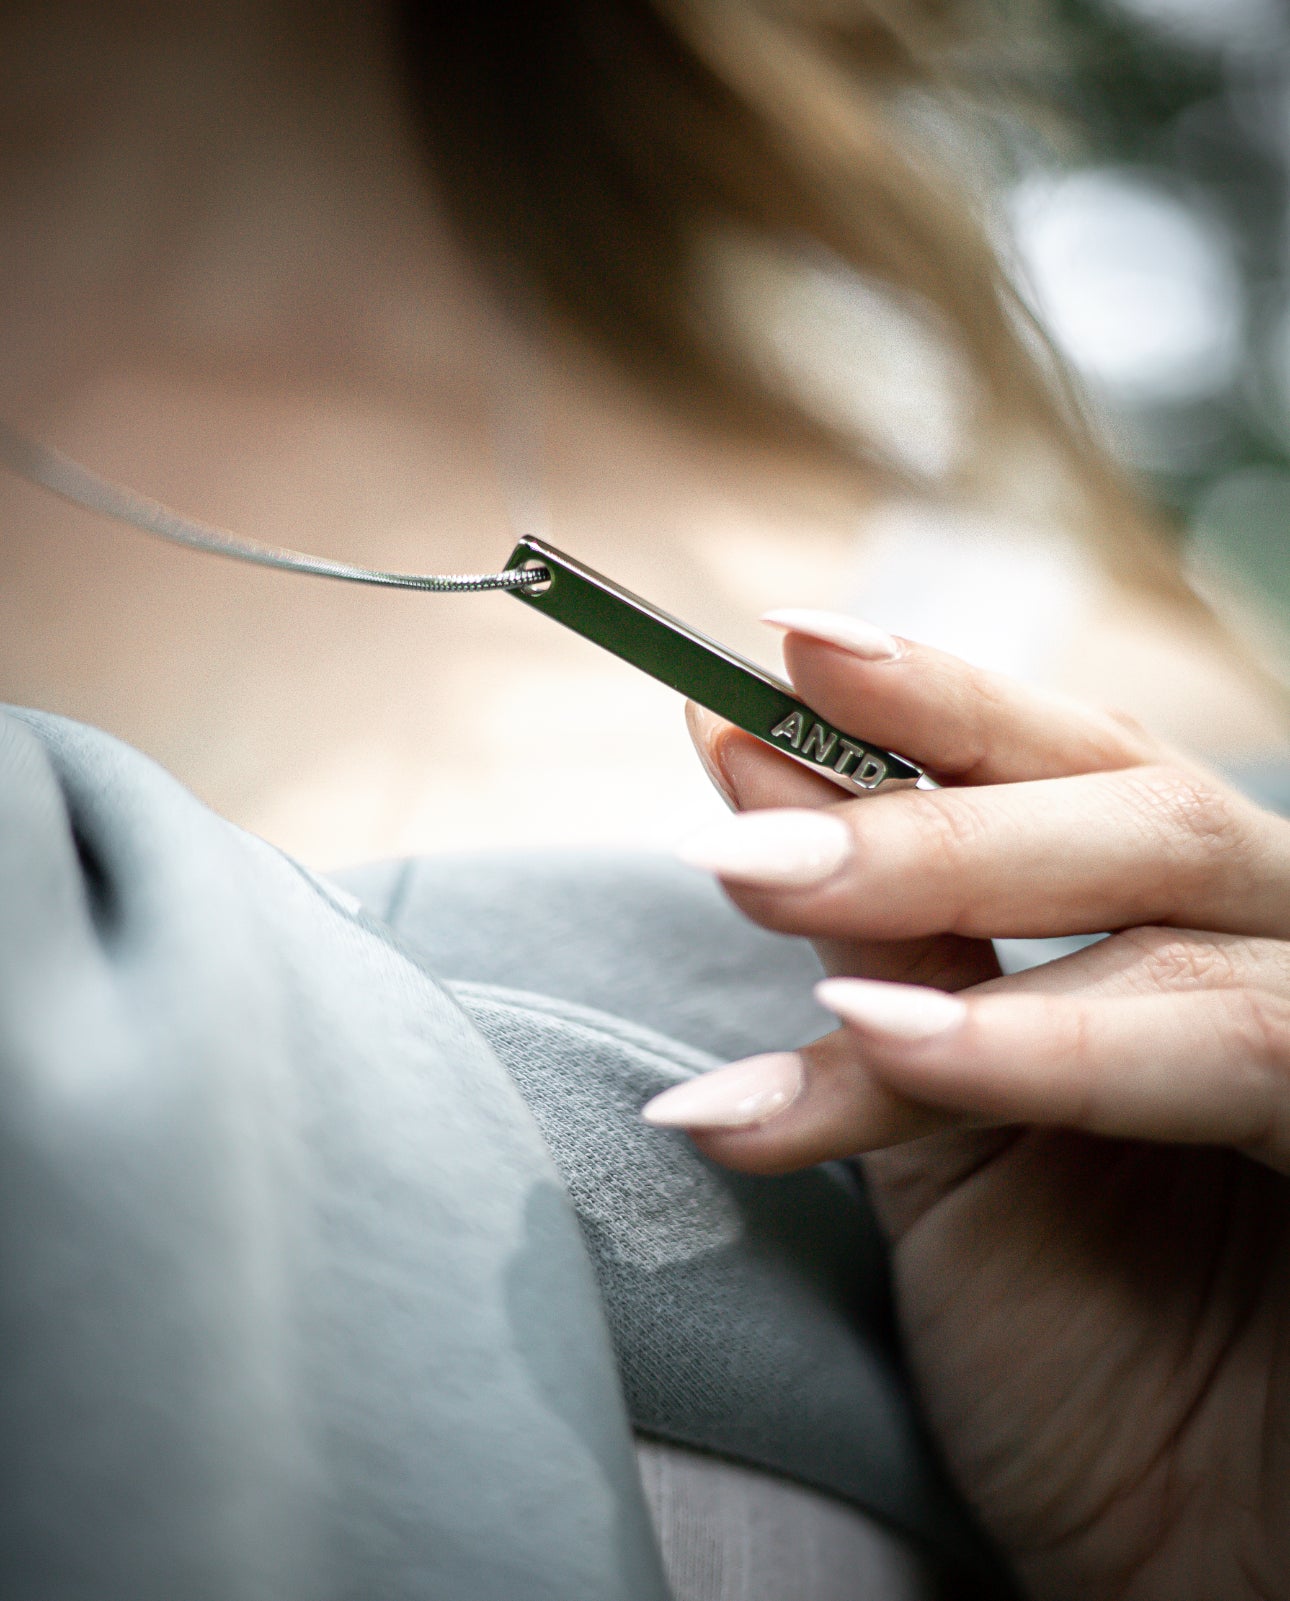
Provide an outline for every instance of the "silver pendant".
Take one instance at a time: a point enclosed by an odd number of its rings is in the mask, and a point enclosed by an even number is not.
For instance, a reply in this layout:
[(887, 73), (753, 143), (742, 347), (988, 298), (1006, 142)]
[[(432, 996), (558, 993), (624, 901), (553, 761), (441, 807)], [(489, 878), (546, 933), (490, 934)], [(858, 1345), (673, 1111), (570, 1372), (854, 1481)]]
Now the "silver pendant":
[[(538, 539), (526, 537), (515, 548), (504, 572), (472, 575), (415, 574), (370, 569), (248, 539), (200, 523), (112, 481), (13, 430), (0, 419), (0, 465), (74, 503), (176, 543), (273, 568), (352, 582), (431, 592), (504, 590), (854, 794), (918, 782), (921, 770), (903, 758), (839, 731), (800, 702), (787, 684)], [(516, 570), (534, 568), (533, 582), (525, 584)]]
[(506, 570), (528, 567), (542, 570), (533, 585), (509, 590), (514, 596), (853, 794), (918, 782), (922, 770), (899, 756), (842, 732), (805, 707), (786, 683), (540, 540), (526, 537), (515, 547)]

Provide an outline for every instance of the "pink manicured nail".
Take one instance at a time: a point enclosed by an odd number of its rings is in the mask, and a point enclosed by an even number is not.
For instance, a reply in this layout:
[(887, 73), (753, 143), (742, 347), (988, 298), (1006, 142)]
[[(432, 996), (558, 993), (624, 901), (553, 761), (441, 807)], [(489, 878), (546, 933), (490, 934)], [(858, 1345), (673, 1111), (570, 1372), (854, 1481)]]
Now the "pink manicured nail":
[(902, 654), (902, 645), (896, 638), (864, 620), (845, 614), (801, 608), (782, 608), (765, 613), (760, 621), (770, 626), (786, 631), (797, 632), (836, 646), (863, 660), (876, 662), (894, 660)]
[(831, 978), (820, 982), (815, 989), (816, 998), (845, 1022), (876, 1036), (910, 1042), (929, 1039), (948, 1032), (963, 1022), (967, 1015), (967, 1007), (961, 999), (938, 990), (920, 986), (847, 978)]
[(684, 863), (737, 882), (770, 887), (803, 888), (821, 884), (833, 876), (852, 853), (851, 832), (838, 818), (825, 811), (778, 809), (741, 813), (705, 827), (678, 846), (677, 855)]
[(794, 1053), (780, 1052), (753, 1057), (702, 1075), (668, 1089), (648, 1102), (641, 1112), (644, 1120), (656, 1126), (692, 1129), (736, 1129), (757, 1126), (778, 1114), (800, 1095), (804, 1082), (801, 1058)]

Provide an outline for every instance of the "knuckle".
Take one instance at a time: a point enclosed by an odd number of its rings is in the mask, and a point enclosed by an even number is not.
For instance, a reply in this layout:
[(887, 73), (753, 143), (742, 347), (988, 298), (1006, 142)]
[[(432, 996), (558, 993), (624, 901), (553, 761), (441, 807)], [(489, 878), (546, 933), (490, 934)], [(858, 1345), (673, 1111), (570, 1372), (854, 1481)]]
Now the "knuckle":
[(1241, 975), (1229, 943), (1165, 928), (1144, 928), (1133, 931), (1133, 943), (1141, 950), (1143, 975), (1150, 988), (1169, 990), (1199, 988), (1224, 989), (1239, 986)]
[(1170, 767), (1140, 770), (1126, 780), (1135, 794), (1139, 809), (1154, 837), (1179, 863), (1212, 873), (1216, 863), (1242, 857), (1249, 844), (1250, 832), (1242, 804), (1236, 797), (1201, 775)]

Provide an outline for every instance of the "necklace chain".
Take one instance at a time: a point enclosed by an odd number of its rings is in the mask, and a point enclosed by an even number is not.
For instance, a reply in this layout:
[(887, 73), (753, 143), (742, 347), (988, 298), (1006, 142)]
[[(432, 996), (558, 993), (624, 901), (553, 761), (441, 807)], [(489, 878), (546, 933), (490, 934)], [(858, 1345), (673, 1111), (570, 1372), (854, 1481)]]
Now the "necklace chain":
[(241, 536), (196, 520), (110, 480), (57, 451), (31, 440), (0, 420), (0, 466), (86, 510), (118, 520), (176, 544), (272, 568), (362, 584), (435, 593), (464, 593), (525, 588), (550, 576), (533, 567), (486, 574), (417, 574), (386, 571), (320, 557)]

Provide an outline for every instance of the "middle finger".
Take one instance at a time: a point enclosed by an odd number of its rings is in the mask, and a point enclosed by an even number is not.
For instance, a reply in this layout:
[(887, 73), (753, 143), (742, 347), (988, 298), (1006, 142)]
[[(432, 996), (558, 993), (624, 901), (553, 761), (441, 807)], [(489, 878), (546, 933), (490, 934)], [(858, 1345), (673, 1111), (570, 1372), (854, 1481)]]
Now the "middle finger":
[(1290, 856), (1287, 825), (1205, 775), (1164, 765), (994, 786), (879, 795), (822, 809), (759, 812), (727, 818), (686, 843), (684, 859), (719, 876), (740, 910), (764, 925), (784, 932), (852, 939), (907, 939), (949, 933), (979, 938), (1021, 938), (1096, 932), (1148, 923), (1281, 937), (1290, 932)]

